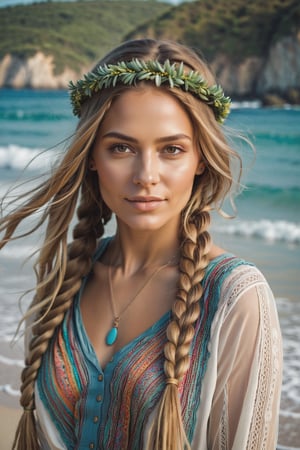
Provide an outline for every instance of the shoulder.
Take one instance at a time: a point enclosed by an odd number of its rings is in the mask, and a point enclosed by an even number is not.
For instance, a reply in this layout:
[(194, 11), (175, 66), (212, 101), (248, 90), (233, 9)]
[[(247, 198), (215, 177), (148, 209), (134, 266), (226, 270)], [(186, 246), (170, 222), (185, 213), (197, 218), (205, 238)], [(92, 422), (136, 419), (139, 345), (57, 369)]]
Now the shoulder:
[(237, 298), (244, 294), (255, 287), (262, 286), (269, 289), (269, 285), (261, 271), (253, 264), (237, 258), (237, 265), (227, 272), (226, 276), (224, 277), (222, 285), (222, 295), (228, 298)]
[(270, 323), (276, 324), (278, 328), (277, 309), (273, 293), (269, 284), (260, 270), (255, 265), (244, 262), (233, 269), (223, 281), (220, 291), (220, 306), (224, 312), (223, 320), (230, 319), (234, 316), (240, 324), (244, 322), (250, 324), (253, 329), (260, 323), (260, 327), (269, 327)]
[(219, 296), (219, 306), (223, 305), (229, 308), (238, 302), (242, 297), (254, 300), (261, 296), (264, 299), (273, 298), (272, 292), (269, 285), (261, 271), (252, 263), (246, 261), (231, 254), (224, 254), (209, 263), (205, 281), (205, 290), (212, 291)]
[(210, 261), (207, 267), (204, 282), (208, 285), (212, 285), (220, 287), (223, 286), (232, 287), (233, 282), (235, 286), (240, 283), (242, 279), (244, 283), (250, 282), (265, 281), (264, 277), (257, 267), (254, 264), (229, 253), (224, 253)]

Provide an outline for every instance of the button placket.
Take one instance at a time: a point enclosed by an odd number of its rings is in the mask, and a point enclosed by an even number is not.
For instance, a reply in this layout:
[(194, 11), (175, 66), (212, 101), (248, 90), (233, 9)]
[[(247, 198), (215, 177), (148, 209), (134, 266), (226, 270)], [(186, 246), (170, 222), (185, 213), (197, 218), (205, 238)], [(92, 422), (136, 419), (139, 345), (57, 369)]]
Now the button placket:
[[(96, 397), (96, 400), (98, 403), (102, 401), (103, 399), (103, 395), (100, 393), (98, 393)], [(98, 376), (98, 381), (102, 383), (104, 378), (103, 376), (104, 375), (100, 373)]]
[(102, 421), (103, 408), (105, 404), (104, 402), (105, 380), (105, 376), (100, 367), (95, 370), (96, 364), (91, 367), (92, 375), (89, 382), (85, 406), (85, 419), (83, 425), (83, 432), (82, 432), (78, 448), (83, 449), (89, 449), (94, 450), (98, 449), (99, 443), (99, 434)]

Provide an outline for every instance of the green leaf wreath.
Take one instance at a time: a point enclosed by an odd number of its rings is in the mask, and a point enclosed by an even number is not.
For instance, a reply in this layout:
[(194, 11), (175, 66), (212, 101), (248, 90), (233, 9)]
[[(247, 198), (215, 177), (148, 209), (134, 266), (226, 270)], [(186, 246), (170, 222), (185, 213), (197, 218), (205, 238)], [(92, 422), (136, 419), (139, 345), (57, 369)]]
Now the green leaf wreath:
[(172, 65), (168, 59), (163, 64), (158, 61), (145, 61), (137, 59), (133, 59), (130, 61), (123, 61), (116, 64), (106, 64), (97, 67), (95, 71), (87, 73), (83, 78), (75, 83), (71, 82), (69, 84), (70, 96), (74, 114), (80, 118), (81, 106), (90, 96), (104, 88), (113, 87), (120, 83), (127, 85), (135, 85), (140, 81), (153, 81), (158, 87), (165, 83), (169, 83), (170, 88), (180, 88), (191, 93), (207, 104), (213, 109), (215, 117), (218, 122), (223, 123), (229, 113), (231, 100), (225, 96), (222, 88), (218, 85), (209, 86), (204, 78), (198, 72), (191, 70), (185, 74), (183, 62), (179, 64), (173, 63)]

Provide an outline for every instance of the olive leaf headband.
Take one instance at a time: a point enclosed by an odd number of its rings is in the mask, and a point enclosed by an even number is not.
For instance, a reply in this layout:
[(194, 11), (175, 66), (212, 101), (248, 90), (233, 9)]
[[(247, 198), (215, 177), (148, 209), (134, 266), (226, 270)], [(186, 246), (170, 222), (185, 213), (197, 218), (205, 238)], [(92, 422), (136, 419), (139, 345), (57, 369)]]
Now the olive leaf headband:
[(74, 115), (80, 117), (82, 104), (90, 97), (102, 89), (118, 85), (116, 84), (133, 85), (140, 81), (153, 81), (157, 87), (165, 83), (169, 84), (170, 88), (181, 88), (182, 90), (190, 92), (212, 108), (217, 121), (221, 123), (225, 120), (229, 113), (231, 101), (229, 97), (225, 97), (224, 93), (221, 87), (217, 85), (209, 86), (204, 78), (197, 72), (192, 70), (188, 72), (184, 72), (184, 65), (182, 61), (179, 65), (175, 63), (171, 64), (167, 59), (163, 64), (156, 60), (148, 61), (133, 59), (130, 61), (124, 61), (114, 64), (105, 64), (96, 68), (94, 72), (87, 73), (83, 78), (75, 83), (71, 82), (69, 84), (70, 96)]

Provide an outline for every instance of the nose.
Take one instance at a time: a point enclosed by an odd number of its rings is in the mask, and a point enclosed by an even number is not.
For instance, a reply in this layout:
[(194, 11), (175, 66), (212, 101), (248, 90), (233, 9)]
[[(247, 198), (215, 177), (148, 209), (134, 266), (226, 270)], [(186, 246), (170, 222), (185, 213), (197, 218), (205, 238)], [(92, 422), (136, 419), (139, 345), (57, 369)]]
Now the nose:
[(159, 172), (159, 158), (156, 152), (147, 151), (139, 155), (136, 160), (135, 169), (133, 179), (134, 184), (139, 184), (145, 186), (153, 185), (158, 183), (160, 179)]

